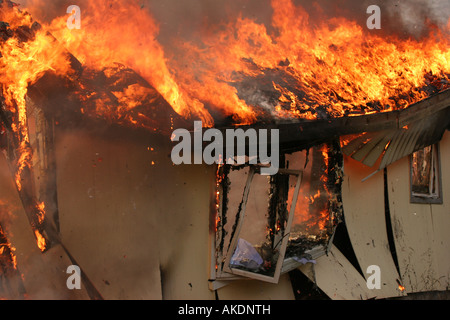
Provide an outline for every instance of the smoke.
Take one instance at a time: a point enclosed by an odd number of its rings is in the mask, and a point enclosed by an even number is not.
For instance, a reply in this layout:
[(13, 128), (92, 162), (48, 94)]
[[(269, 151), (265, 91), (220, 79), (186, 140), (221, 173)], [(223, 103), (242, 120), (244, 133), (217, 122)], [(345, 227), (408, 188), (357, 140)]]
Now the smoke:
[(446, 27), (449, 21), (450, 15), (450, 2), (445, 0), (413, 0), (403, 1), (395, 0), (397, 1), (392, 1), (394, 4), (390, 13), (392, 17), (400, 17), (400, 20), (404, 28), (408, 33), (416, 35), (424, 33), (428, 28), (429, 24), (433, 24), (442, 29)]
[[(378, 5), (381, 10), (382, 29), (379, 33), (388, 35), (393, 34), (404, 37), (412, 36), (418, 38), (426, 35), (430, 30), (430, 26), (436, 26), (441, 29), (448, 29), (450, 14), (450, 1), (446, 0), (314, 0), (292, 0), (297, 5), (301, 5), (309, 14), (311, 24), (326, 23), (327, 19), (335, 17), (343, 17), (357, 22), (364, 29), (369, 16), (366, 11), (370, 5)], [(272, 10), (271, 0), (236, 0), (232, 1), (224, 0), (190, 0), (186, 1), (172, 0), (133, 0), (138, 2), (143, 10), (148, 10), (160, 25), (160, 33), (158, 39), (163, 45), (168, 45), (175, 38), (191, 41), (209, 31), (211, 26), (216, 26), (241, 16), (252, 19), (265, 25), (270, 30)], [(68, 6), (74, 4), (74, 0), (56, 0), (52, 1), (38, 0), (16, 0), (22, 7), (27, 9), (39, 22), (48, 23), (55, 18), (65, 14)], [(81, 7), (83, 15), (90, 12), (83, 12), (83, 8), (89, 8), (89, 0), (77, 0), (75, 4)], [(111, 5), (122, 0), (110, 0)]]
[(420, 38), (425, 36), (430, 32), (432, 27), (436, 27), (442, 30), (448, 30), (450, 21), (450, 1), (446, 0), (365, 0), (361, 1), (357, 0), (317, 0), (313, 1), (299, 0), (292, 0), (297, 4), (303, 6), (310, 15), (310, 19), (312, 23), (322, 23), (324, 19), (336, 17), (343, 17), (349, 20), (356, 21), (361, 27), (366, 28), (366, 22), (370, 15), (367, 12), (367, 8), (371, 5), (376, 5), (380, 7), (381, 11), (381, 30), (378, 32), (382, 35), (396, 35), (402, 37), (409, 37)]
[(364, 0), (365, 5), (376, 4), (380, 6), (382, 13), (383, 28), (389, 33), (407, 37), (411, 36), (417, 38), (427, 36), (434, 26), (444, 31), (448, 31), (450, 19), (450, 2), (446, 0), (409, 0), (405, 1), (396, 0), (380, 1)]
[[(57, 17), (59, 17), (66, 14), (67, 7), (73, 4), (74, 1), (68, 0), (56, 0), (52, 1), (38, 0), (13, 0), (13, 2), (19, 4), (21, 9), (26, 10), (32, 15), (34, 19), (42, 23), (46, 23), (50, 22)], [(80, 5), (86, 2), (84, 0), (76, 1)]]

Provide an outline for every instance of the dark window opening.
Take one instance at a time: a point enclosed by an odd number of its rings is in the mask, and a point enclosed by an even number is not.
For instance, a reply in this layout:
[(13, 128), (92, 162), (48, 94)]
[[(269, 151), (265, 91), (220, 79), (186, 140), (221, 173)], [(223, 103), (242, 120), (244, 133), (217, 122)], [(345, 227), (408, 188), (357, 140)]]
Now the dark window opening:
[(385, 214), (386, 228), (388, 240), (389, 249), (398, 273), (400, 276), (401, 274), (399, 266), (398, 259), (396, 252), (395, 243), (394, 239), (393, 228), (391, 220), (390, 208), (389, 203), (388, 181), (387, 174), (387, 168), (385, 168), (384, 171), (384, 186), (385, 208)]
[(362, 270), (360, 266), (355, 253), (352, 245), (350, 239), (347, 228), (345, 222), (345, 216), (343, 221), (337, 226), (333, 241), (333, 245), (342, 253), (358, 272), (364, 279), (365, 275)]
[(313, 147), (309, 149), (281, 155), (279, 172), (272, 176), (261, 176), (259, 165), (243, 165), (239, 166), (227, 165), (219, 166), (216, 181), (217, 188), (214, 211), (215, 243), (215, 250), (212, 267), (213, 273), (212, 279), (228, 280), (245, 277), (271, 282), (278, 282), (279, 275), (306, 263), (312, 262), (327, 251), (343, 213), (341, 191), (343, 158), (338, 144), (333, 142)]
[(438, 145), (431, 145), (412, 154), (410, 160), (410, 169), (411, 173), (410, 177), (411, 203), (433, 203), (442, 204), (441, 187), (440, 165)]
[(295, 269), (291, 271), (290, 270), (289, 275), (295, 299), (298, 300), (330, 300), (330, 298), (318, 287), (316, 283), (312, 281), (304, 274), (299, 269)]

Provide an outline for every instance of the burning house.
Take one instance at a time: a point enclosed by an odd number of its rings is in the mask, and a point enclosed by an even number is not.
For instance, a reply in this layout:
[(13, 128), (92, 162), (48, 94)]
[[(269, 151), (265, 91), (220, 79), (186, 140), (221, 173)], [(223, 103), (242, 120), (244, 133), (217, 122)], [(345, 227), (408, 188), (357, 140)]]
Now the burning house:
[[(249, 10), (231, 3), (226, 20), (212, 14), (200, 0), (191, 7), (200, 16), (205, 10), (220, 22), (210, 25), (205, 17), (200, 40), (188, 35), (181, 18), (175, 39), (169, 45), (158, 38), (160, 28), (176, 14), (147, 1), (82, 1), (81, 29), (71, 29), (66, 25), (70, 15), (45, 16), (59, 5), (65, 10), (72, 2), (24, 1), (23, 6), (5, 0), (0, 1), (1, 166), (0, 187), (0, 298), (11, 299), (369, 299), (404, 298), (422, 296), (447, 297), (450, 283), (449, 235), (450, 149), (450, 17), (427, 16), (427, 24), (416, 34), (369, 30), (359, 21), (335, 15), (331, 17), (320, 1), (302, 6), (298, 0), (272, 0), (252, 18), (244, 15), (260, 5), (248, 0)], [(245, 139), (236, 145), (235, 161), (220, 153), (217, 163), (175, 165), (171, 158), (174, 130), (182, 128), (196, 136), (195, 120), (218, 134), (232, 128), (277, 131), (277, 173), (263, 174), (268, 162), (261, 154), (252, 155)], [(160, 13), (161, 26), (148, 7)], [(395, 15), (382, 23), (394, 24)]]

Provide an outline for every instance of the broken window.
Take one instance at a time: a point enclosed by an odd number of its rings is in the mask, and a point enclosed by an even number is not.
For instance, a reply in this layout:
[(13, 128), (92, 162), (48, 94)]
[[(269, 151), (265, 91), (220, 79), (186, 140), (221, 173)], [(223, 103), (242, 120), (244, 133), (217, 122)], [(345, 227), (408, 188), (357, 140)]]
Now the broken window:
[(324, 144), (312, 148), (308, 151), (298, 152), (291, 155), (286, 155), (286, 160), (290, 168), (296, 168), (303, 167), (303, 178), (298, 200), (296, 204), (294, 220), (290, 234), (290, 239), (286, 256), (298, 260), (298, 258), (306, 258), (312, 255), (314, 256), (316, 251), (321, 252), (323, 248), (327, 247), (338, 223), (342, 217), (343, 213), (341, 194), (341, 184), (343, 175), (342, 166), (342, 155), (338, 146), (330, 144)]
[(442, 203), (441, 190), (440, 163), (439, 158), (438, 145), (431, 145), (412, 154), (410, 164), (411, 162), (411, 203)]
[(259, 174), (259, 166), (241, 166), (223, 165), (218, 167), (217, 184), (215, 226), (215, 249), (213, 260), (213, 280), (232, 280), (244, 277), (277, 283), (280, 274), (290, 271), (307, 262), (314, 262), (316, 258), (325, 253), (331, 241), (337, 224), (342, 216), (342, 207), (340, 186), (342, 177), (342, 155), (338, 146), (331, 144), (325, 144), (310, 149), (282, 155), (280, 161), (282, 167), (276, 175), (266, 176)]
[(280, 274), (288, 241), (288, 236), (294, 213), (288, 205), (288, 185), (293, 184), (295, 189), (291, 194), (290, 204), (295, 205), (298, 194), (301, 178), (301, 171), (282, 172), (271, 177), (260, 175), (258, 171), (258, 167), (252, 166), (249, 173), (242, 200), (238, 208), (237, 218), (230, 245), (224, 264), (224, 270), (230, 273), (271, 282), (277, 282)]

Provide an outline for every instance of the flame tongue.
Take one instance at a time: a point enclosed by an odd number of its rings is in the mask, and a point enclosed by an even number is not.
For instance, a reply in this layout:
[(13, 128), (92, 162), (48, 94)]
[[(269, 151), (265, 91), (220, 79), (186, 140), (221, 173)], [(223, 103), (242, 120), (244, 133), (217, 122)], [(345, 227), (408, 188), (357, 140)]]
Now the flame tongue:
[[(66, 25), (67, 17), (56, 18), (47, 28), (57, 39), (85, 65), (98, 70), (119, 62), (136, 71), (157, 89), (178, 114), (188, 119), (201, 119), (205, 126), (212, 126), (215, 120), (231, 119), (234, 124), (251, 124), (266, 118), (313, 119), (365, 114), (403, 108), (432, 94), (450, 87), (450, 53), (449, 44), (450, 20), (446, 30), (435, 29), (421, 40), (401, 39), (393, 36), (383, 37), (347, 19), (339, 17), (322, 19), (320, 23), (312, 23), (307, 12), (291, 0), (272, 0), (273, 15), (270, 27), (242, 17), (218, 27), (207, 25), (208, 32), (203, 32), (195, 42), (175, 39), (176, 45), (164, 47), (157, 41), (159, 26), (148, 10), (137, 3), (121, 0), (89, 2), (83, 12), (83, 27), (79, 30), (69, 30)], [(140, 119), (132, 118), (138, 124)], [(127, 100), (121, 96), (119, 100)]]
[(5, 270), (7, 271), (17, 270), (17, 264), (16, 257), (14, 253), (15, 252), (15, 248), (10, 244), (7, 238), (7, 236), (0, 223), (0, 258), (1, 266), (8, 269), (9, 268), (13, 270)]
[[(35, 201), (29, 185), (31, 181), (33, 151), (30, 145), (28, 126), (26, 99), (29, 84), (35, 83), (46, 71), (67, 75), (71, 73), (70, 64), (63, 48), (56, 45), (54, 39), (32, 22), (30, 16), (21, 12), (16, 8), (10, 8), (7, 3), (3, 3), (0, 9), (0, 20), (7, 20), (9, 24), (3, 23), (0, 27), (0, 76), (1, 92), (6, 106), (2, 106), (2, 113), (7, 111), (11, 114), (10, 139), (15, 149), (15, 183), (23, 201), (29, 202), (26, 208), (40, 250), (44, 251), (47, 246), (47, 241), (42, 233), (45, 212), (43, 204), (39, 204)], [(27, 185), (26, 189), (23, 184), (24, 180)]]
[[(337, 117), (354, 114), (362, 114), (403, 108), (436, 92), (449, 87), (450, 59), (449, 38), (444, 31), (437, 30), (421, 41), (379, 36), (344, 18), (325, 19), (315, 27), (310, 23), (308, 13), (300, 7), (294, 5), (291, 0), (272, 0), (273, 11), (272, 28), (277, 32), (269, 33), (266, 27), (249, 19), (241, 18), (235, 22), (231, 22), (212, 38), (202, 38), (203, 46), (184, 45), (184, 58), (177, 68), (184, 76), (179, 78), (181, 87), (191, 91), (200, 101), (206, 100), (228, 112), (239, 111), (236, 107), (244, 101), (253, 107), (242, 108), (239, 116), (248, 119), (246, 110), (263, 110), (279, 117), (314, 119), (322, 117)], [(217, 89), (225, 86), (234, 96), (238, 95), (241, 99), (238, 104), (235, 99), (221, 100), (225, 95), (218, 94)], [(221, 89), (220, 93), (228, 91)]]
[(177, 113), (187, 118), (193, 117), (201, 119), (205, 125), (212, 125), (213, 121), (211, 116), (200, 101), (191, 97), (180, 87), (166, 62), (165, 52), (162, 47), (156, 40), (159, 31), (159, 27), (152, 16), (135, 1), (122, 1), (118, 0), (108, 1), (90, 1), (85, 5), (83, 13), (83, 27), (79, 30), (69, 30), (66, 25), (67, 17), (62, 17), (54, 20), (47, 28), (64, 46), (86, 66), (96, 70), (107, 68), (116, 63), (121, 63), (134, 70), (156, 88)]

